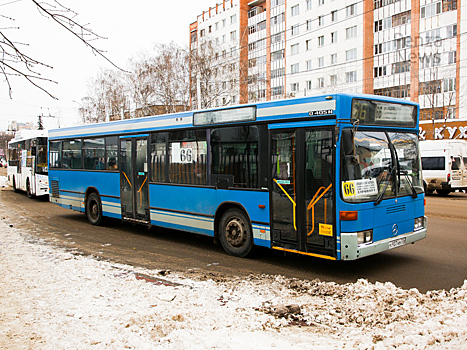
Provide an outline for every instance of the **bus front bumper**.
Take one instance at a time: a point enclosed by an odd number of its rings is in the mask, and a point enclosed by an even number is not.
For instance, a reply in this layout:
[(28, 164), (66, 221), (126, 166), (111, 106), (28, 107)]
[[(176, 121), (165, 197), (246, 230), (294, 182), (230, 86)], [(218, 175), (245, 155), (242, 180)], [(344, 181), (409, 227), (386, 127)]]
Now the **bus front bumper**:
[(419, 230), (400, 235), (376, 242), (358, 245), (357, 240), (357, 233), (341, 233), (341, 260), (354, 260), (382, 252), (398, 247), (410, 244), (425, 238), (428, 229), (425, 227)]

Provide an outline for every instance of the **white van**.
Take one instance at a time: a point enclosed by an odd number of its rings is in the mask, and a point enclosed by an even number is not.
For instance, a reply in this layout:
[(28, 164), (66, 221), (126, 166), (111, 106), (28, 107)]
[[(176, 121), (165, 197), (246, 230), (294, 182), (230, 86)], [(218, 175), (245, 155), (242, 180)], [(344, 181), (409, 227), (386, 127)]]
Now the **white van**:
[(439, 195), (444, 196), (456, 190), (467, 190), (467, 142), (463, 140), (426, 140), (420, 142), (420, 148), (422, 163), (423, 176), (425, 184), (425, 192), (430, 193), (436, 190)]

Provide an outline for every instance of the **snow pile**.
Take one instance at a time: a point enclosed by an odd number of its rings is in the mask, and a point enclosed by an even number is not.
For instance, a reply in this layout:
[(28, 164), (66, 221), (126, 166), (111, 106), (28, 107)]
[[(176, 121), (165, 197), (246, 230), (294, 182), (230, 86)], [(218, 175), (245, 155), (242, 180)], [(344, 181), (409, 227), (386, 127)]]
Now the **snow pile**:
[(204, 275), (193, 270), (185, 275), (162, 271), (152, 271), (116, 264), (74, 254), (48, 245), (0, 220), (0, 294), (0, 348), (17, 349), (117, 349), (125, 348), (144, 349), (268, 349), (272, 348), (283, 349), (386, 349), (392, 347), (403, 349), (461, 349), (467, 347), (467, 280), (462, 287), (446, 291), (433, 291), (423, 294), (414, 289), (405, 291), (389, 283), (370, 283), (363, 279), (354, 284), (340, 284), (288, 279), (281, 276), (252, 275), (245, 279)]
[(5, 176), (0, 176), (0, 188), (3, 188), (8, 186), (8, 184), (7, 177)]

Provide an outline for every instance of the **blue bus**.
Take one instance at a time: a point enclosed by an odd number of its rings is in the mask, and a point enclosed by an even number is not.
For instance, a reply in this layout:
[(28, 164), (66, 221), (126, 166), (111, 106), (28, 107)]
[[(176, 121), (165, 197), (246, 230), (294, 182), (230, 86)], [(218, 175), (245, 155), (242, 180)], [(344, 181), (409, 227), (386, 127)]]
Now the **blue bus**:
[(417, 133), (419, 106), (413, 102), (379, 96), (354, 94), (332, 94), (327, 95), (272, 101), (64, 128), (49, 131), (49, 171), (50, 201), (66, 208), (85, 213), (91, 225), (100, 225), (106, 216), (129, 222), (187, 231), (214, 237), (228, 254), (240, 257), (247, 256), (255, 245), (333, 260), (353, 260), (418, 241), (426, 236), (425, 202)]

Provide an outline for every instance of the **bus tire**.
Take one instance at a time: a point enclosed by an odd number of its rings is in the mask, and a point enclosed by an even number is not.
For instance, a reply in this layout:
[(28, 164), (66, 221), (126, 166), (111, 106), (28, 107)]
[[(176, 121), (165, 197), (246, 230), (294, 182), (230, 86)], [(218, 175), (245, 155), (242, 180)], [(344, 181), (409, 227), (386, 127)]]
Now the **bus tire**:
[(438, 195), (443, 197), (447, 196), (450, 192), (449, 190), (443, 190), (437, 189), (436, 191)]
[(89, 222), (93, 225), (99, 225), (103, 222), (102, 205), (99, 196), (95, 193), (91, 193), (88, 197), (86, 203), (86, 215)]
[(26, 184), (26, 192), (29, 199), (33, 199), (35, 197), (33, 193), (31, 191), (29, 178), (28, 177)]
[(219, 239), (224, 250), (230, 255), (238, 257), (246, 257), (251, 251), (253, 244), (253, 240), (251, 226), (249, 220), (242, 210), (231, 208), (224, 213), (219, 224)]
[(18, 188), (16, 187), (16, 183), (15, 178), (13, 175), (12, 184), (13, 190), (16, 194), (18, 192)]

